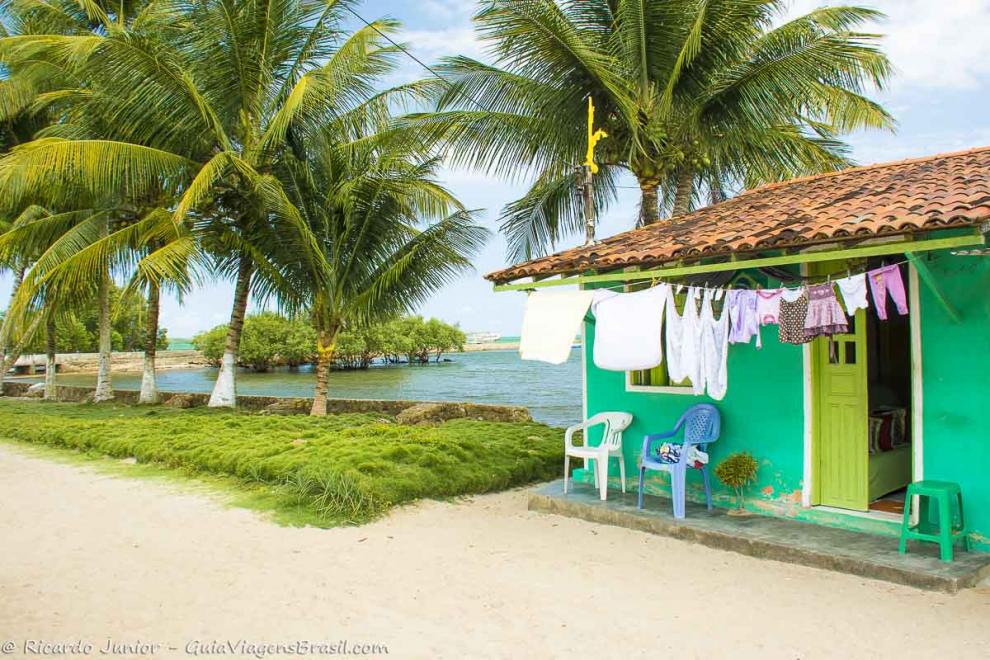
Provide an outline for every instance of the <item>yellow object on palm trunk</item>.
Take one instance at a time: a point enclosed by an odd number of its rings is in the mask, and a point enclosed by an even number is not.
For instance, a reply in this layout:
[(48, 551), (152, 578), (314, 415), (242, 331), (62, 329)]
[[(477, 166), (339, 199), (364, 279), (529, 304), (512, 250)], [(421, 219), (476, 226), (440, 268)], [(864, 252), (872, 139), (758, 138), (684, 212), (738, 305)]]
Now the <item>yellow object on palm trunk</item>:
[(600, 129), (596, 131), (594, 129), (595, 108), (593, 103), (593, 99), (589, 95), (588, 102), (588, 148), (584, 165), (590, 168), (592, 174), (596, 174), (600, 169), (595, 162), (594, 157), (594, 150), (599, 140), (609, 136), (606, 132)]

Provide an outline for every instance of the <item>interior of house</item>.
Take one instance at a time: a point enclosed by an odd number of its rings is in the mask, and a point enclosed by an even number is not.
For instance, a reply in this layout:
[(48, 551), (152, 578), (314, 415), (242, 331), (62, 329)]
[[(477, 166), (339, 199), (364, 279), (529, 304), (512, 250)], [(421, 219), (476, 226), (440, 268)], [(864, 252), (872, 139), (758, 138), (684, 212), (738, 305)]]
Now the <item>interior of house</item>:
[[(892, 301), (888, 300), (887, 321), (880, 321), (872, 308), (867, 315), (867, 349), (869, 412), (869, 506), (871, 511), (903, 514), (905, 488), (912, 480), (911, 403), (912, 399), (910, 317), (898, 314)], [(882, 265), (878, 263), (869, 267)]]

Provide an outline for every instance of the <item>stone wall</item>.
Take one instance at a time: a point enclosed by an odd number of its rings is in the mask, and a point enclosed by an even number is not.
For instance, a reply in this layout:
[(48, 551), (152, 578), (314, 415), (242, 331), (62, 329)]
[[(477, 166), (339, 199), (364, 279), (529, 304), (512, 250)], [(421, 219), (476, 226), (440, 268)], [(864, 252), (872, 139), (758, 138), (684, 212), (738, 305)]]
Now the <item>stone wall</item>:
[[(156, 368), (161, 369), (177, 369), (203, 367), (208, 366), (207, 362), (197, 350), (179, 350), (177, 351), (158, 351), (156, 358)], [(58, 353), (55, 358), (59, 373), (95, 373), (98, 367), (99, 353)], [(114, 352), (111, 356), (111, 367), (114, 372), (139, 372), (143, 369), (144, 352)], [(32, 374), (45, 366), (47, 357), (43, 354), (21, 355), (15, 364), (15, 368), (19, 374)]]
[[(410, 409), (414, 409), (415, 414), (406, 416), (409, 423), (422, 423), (437, 422), (455, 418), (464, 418), (511, 422), (530, 421), (531, 417), (527, 408), (519, 406), (501, 406), (485, 404), (391, 400), (349, 399), (329, 399), (327, 407), (330, 414), (362, 412), (367, 413), (381, 413), (395, 417)], [(238, 408), (250, 411), (264, 411), (283, 414), (307, 414), (313, 399), (260, 396), (238, 396)], [(184, 408), (207, 406), (209, 393), (179, 393), (161, 392), (162, 405)], [(70, 402), (85, 402), (91, 400), (94, 388), (59, 386), (58, 400)], [(32, 383), (8, 381), (3, 384), (3, 396), (22, 397), (27, 396)], [(138, 404), (138, 391), (116, 389), (115, 402), (125, 404)]]

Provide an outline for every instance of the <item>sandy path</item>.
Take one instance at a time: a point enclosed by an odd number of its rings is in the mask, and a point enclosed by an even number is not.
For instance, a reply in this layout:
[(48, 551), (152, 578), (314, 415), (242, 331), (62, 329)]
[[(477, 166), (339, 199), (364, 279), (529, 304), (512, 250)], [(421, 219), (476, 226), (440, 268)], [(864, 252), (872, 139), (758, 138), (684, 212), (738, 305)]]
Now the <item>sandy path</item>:
[(342, 639), (385, 643), (394, 658), (539, 657), (660, 657), (665, 649), (679, 657), (841, 658), (916, 657), (987, 658), (990, 654), (990, 589), (971, 590), (952, 597), (796, 566), (759, 560), (635, 532), (527, 512), (522, 491), (486, 496), (457, 504), (428, 502), (399, 511), (382, 522), (359, 528), (330, 530), (280, 528), (249, 511), (228, 508), (210, 497), (184, 492), (174, 485), (101, 475), (84, 468), (25, 455), (8, 446), (0, 446), (0, 641), (33, 638), (91, 641), (95, 656), (106, 639), (164, 643), (157, 657), (183, 657), (191, 640), (293, 641)]

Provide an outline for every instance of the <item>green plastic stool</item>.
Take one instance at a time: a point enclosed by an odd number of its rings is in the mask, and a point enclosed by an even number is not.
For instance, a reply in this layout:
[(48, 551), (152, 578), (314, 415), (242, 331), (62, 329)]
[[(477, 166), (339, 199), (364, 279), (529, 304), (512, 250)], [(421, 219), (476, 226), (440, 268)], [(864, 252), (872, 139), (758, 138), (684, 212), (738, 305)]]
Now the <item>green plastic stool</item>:
[[(957, 483), (942, 481), (926, 480), (909, 484), (907, 488), (899, 550), (901, 554), (907, 553), (907, 540), (913, 539), (938, 543), (940, 547), (940, 557), (942, 561), (951, 562), (953, 558), (953, 547), (956, 541), (962, 540), (965, 551), (969, 549), (968, 539), (966, 531), (961, 490)], [(918, 523), (915, 527), (910, 526), (911, 508), (915, 499), (916, 495), (918, 499)], [(938, 525), (933, 524), (930, 515), (930, 504), (933, 500), (938, 507)], [(953, 499), (957, 502), (958, 521), (954, 519), (951, 508)]]

